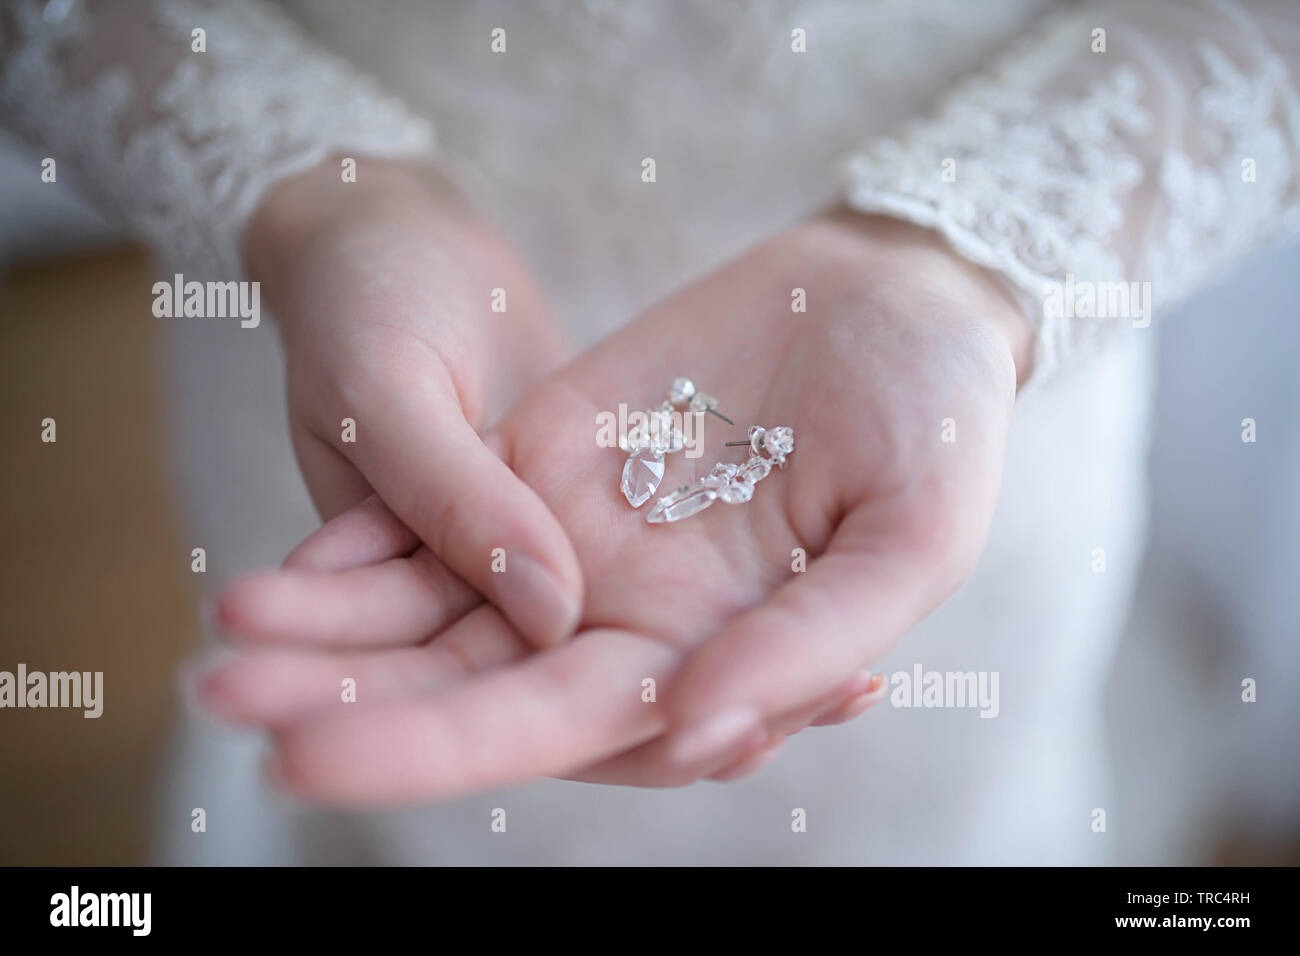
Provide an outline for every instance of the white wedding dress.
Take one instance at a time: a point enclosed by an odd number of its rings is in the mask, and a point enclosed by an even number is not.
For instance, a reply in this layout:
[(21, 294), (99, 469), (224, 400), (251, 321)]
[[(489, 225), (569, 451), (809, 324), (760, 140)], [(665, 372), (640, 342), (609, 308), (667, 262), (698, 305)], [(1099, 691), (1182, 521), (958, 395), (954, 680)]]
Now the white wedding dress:
[[(1094, 809), (1110, 806), (1100, 696), (1142, 556), (1154, 330), (1137, 321), (1044, 315), (1045, 283), (1149, 282), (1158, 316), (1300, 218), (1300, 8), (1293, 0), (1093, 3), (813, 2), (357, 3), (297, 0), (276, 11), (253, 3), (140, 2), (95, 6), (54, 0), (0, 9), (0, 102), (4, 115), (191, 278), (235, 279), (239, 230), (267, 185), (330, 155), (436, 157), (512, 237), (584, 344), (610, 332), (647, 305), (834, 198), (940, 229), (958, 253), (996, 271), (1021, 295), (1038, 331), (1034, 376), (1018, 397), (1001, 499), (986, 552), (970, 582), (878, 663), (878, 670), (997, 671), (1000, 713), (880, 706), (851, 725), (802, 733), (777, 762), (745, 782), (658, 791), (547, 781), (416, 811), (345, 814), (302, 811), (267, 793), (256, 771), (262, 740), (186, 715), (168, 772), (158, 858), (176, 862), (619, 863), (1095, 863), (1114, 858), (1114, 834), (1094, 832)], [(280, 357), (272, 323), (164, 319), (174, 459), (194, 545), (208, 549), (211, 592), (247, 568), (272, 564), (317, 523), (293, 461), (286, 429)], [(208, 833), (190, 833), (190, 808), (206, 808)], [(807, 811), (807, 833), (791, 832), (793, 809)], [(496, 807), (507, 810), (507, 833), (490, 829)], [(644, 158), (655, 159), (656, 182), (641, 181)]]

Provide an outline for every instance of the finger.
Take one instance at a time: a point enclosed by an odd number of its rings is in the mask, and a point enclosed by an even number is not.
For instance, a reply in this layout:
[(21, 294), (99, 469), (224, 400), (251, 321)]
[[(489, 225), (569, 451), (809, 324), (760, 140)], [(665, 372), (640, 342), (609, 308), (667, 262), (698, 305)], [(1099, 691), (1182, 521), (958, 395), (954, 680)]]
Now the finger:
[(684, 787), (722, 770), (744, 756), (767, 746), (774, 736), (761, 721), (738, 720), (727, 732), (726, 742), (692, 757), (683, 757), (670, 751), (668, 737), (660, 736), (626, 751), (563, 775), (564, 779), (597, 784), (657, 788)]
[(282, 563), (285, 568), (321, 571), (339, 571), (411, 554), (420, 545), (419, 538), (375, 494), (371, 494), (359, 503), (328, 521), (297, 546)]
[(525, 637), (540, 646), (553, 646), (575, 629), (581, 612), (582, 581), (578, 560), (566, 534), (543, 502), (479, 437), (463, 417), (452, 383), (422, 367), (417, 374), (402, 376), (411, 386), (385, 393), (373, 413), (358, 419), (359, 437), (348, 451), (391, 509), (445, 564), (498, 606)]
[(529, 657), (519, 664), (487, 675), (428, 700), (397, 702), (298, 723), (278, 733), (270, 773), (280, 786), (303, 798), (341, 804), (409, 803), (568, 772), (653, 737), (665, 728), (661, 709), (642, 701), (642, 680), (666, 676), (677, 663), (677, 652), (659, 642), (623, 631), (592, 630), (565, 646)]
[(694, 755), (674, 747), (672, 737), (662, 736), (598, 764), (583, 768), (567, 778), (584, 782), (643, 787), (669, 787), (684, 786), (704, 777), (711, 778), (762, 750), (774, 741), (781, 741), (809, 725), (819, 714), (865, 692), (870, 684), (870, 673), (863, 670), (810, 704), (785, 714), (772, 716), (755, 724), (739, 723), (733, 733), (720, 735), (713, 744), (698, 749)]
[(217, 613), (218, 623), (235, 644), (272, 644), (319, 647), (382, 647), (417, 643), (452, 623), (482, 601), (480, 596), (423, 547), (409, 558), (394, 558), (380, 563), (333, 572), (285, 569), (254, 573), (235, 582), (219, 597)]
[(767, 602), (733, 620), (723, 632), (697, 649), (686, 662), (671, 691), (675, 746), (687, 752), (708, 746), (714, 723), (723, 727), (739, 713), (784, 714), (811, 704), (861, 666), (882, 653), (937, 602), (926, 558), (870, 534), (869, 517), (859, 510), (845, 519), (826, 553), (813, 562), (807, 571), (784, 584)]
[(291, 420), (290, 427), (291, 442), (305, 483), (322, 520), (327, 521), (358, 503), (372, 492), (369, 484), (356, 467), (334, 447), (311, 432), (295, 420)]
[(371, 706), (396, 700), (424, 697), (524, 657), (530, 650), (492, 606), (483, 604), (425, 646), (365, 653), (317, 654), (301, 651), (258, 651), (224, 663), (205, 676), (199, 683), (199, 699), (212, 714), (231, 722), (280, 727), (344, 706)]
[[(399, 519), (376, 494), (370, 493), (363, 500), (329, 520), (295, 548), (283, 562), (283, 567), (325, 571), (341, 570), (412, 554), (420, 545), (419, 537)], [(495, 456), (504, 461), (504, 450), (499, 434), (483, 436), (484, 443)], [(351, 464), (331, 447), (328, 451), (355, 472)]]
[(871, 686), (864, 692), (856, 695), (825, 711), (811, 722), (811, 726), (828, 726), (847, 722), (856, 718), (872, 707), (886, 696), (888, 688), (884, 675), (878, 674), (873, 676)]
[(772, 762), (784, 747), (786, 737), (776, 735), (763, 745), (746, 753), (737, 760), (720, 770), (709, 775), (709, 779), (720, 782), (730, 782), (756, 773)]
[(768, 717), (766, 725), (772, 734), (784, 737), (797, 734), (809, 726), (823, 713), (867, 692), (872, 687), (870, 669), (862, 669), (838, 684), (830, 691), (791, 711)]

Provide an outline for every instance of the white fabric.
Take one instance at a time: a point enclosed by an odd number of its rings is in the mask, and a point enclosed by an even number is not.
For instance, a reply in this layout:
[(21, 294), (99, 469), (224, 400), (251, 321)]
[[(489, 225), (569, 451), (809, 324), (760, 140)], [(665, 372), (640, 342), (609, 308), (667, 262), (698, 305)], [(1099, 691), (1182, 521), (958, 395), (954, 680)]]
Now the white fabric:
[[(1300, 13), (1293, 4), (1255, 4), (1269, 16), (1254, 19), (1233, 4), (1125, 0), (1055, 10), (985, 71), (952, 91), (935, 118), (916, 124), (901, 137), (876, 140), (847, 164), (847, 196), (854, 207), (896, 215), (940, 230), (962, 255), (1002, 273), (1021, 293), (1037, 326), (1036, 372), (1041, 375), (1077, 348), (1127, 333), (1124, 321), (1044, 313), (1046, 282), (1150, 282), (1157, 314), (1169, 311), (1241, 255), (1295, 227), (1300, 215), (1300, 101), (1280, 51), (1300, 55)], [(946, 159), (955, 174), (945, 180), (939, 173)], [(1253, 162), (1253, 180), (1242, 168)]]
[[(1115, 837), (1091, 832), (1093, 808), (1108, 806), (1099, 694), (1138, 566), (1144, 529), (1143, 468), (1149, 420), (1151, 331), (1125, 322), (1040, 318), (1046, 280), (1152, 281), (1158, 311), (1194, 292), (1231, 261), (1293, 223), (1297, 204), (1297, 103), (1291, 79), (1300, 21), (1292, 2), (1076, 4), (1034, 27), (1045, 2), (775, 3), (377, 4), (299, 1), (284, 5), (314, 41), (254, 4), (46, 5), (52, 25), (29, 3), (0, 16), (0, 102), (21, 128), (54, 148), (158, 247), (227, 271), (241, 226), (266, 184), (333, 151), (419, 156), (432, 142), (421, 116), (437, 121), (441, 159), (472, 187), (535, 266), (558, 309), (585, 342), (610, 331), (655, 299), (834, 198), (939, 228), (960, 253), (999, 271), (1021, 293), (1038, 332), (1036, 384), (1018, 399), (1002, 496), (988, 547), (972, 580), (881, 663), (881, 669), (999, 670), (1002, 714), (880, 708), (852, 726), (803, 734), (779, 762), (745, 783), (652, 792), (549, 782), (418, 812), (348, 816), (299, 813), (267, 799), (255, 779), (255, 739), (187, 721), (163, 830), (166, 859), (217, 862), (381, 860), (407, 862), (1094, 862), (1111, 856)], [(211, 588), (253, 564), (271, 564), (315, 523), (287, 442), (278, 354), (270, 329), (177, 322), (166, 325), (176, 459), (196, 538), (209, 548)], [(188, 833), (191, 806), (208, 809), (208, 837)], [(491, 834), (488, 813), (499, 805), (509, 812), (508, 834)], [(208, 54), (188, 52), (193, 27), (207, 30)], [(808, 833), (790, 833), (792, 808), (809, 811)], [(377, 74), (407, 105), (386, 98), (360, 71)], [(491, 53), (490, 30), (506, 29), (507, 52)], [(640, 181), (642, 158), (656, 159), (657, 183)], [(1090, 51), (1094, 26), (1107, 29), (1107, 52)], [(1242, 182), (1241, 159), (1255, 159), (1258, 180)], [(793, 29), (806, 30), (807, 53), (790, 49)], [(1106, 574), (1091, 571), (1096, 547), (1107, 550)], [(321, 54), (312, 43), (333, 47), (347, 62)], [(1088, 357), (1105, 338), (1121, 346)], [(957, 180), (939, 177), (951, 156)]]
[[(181, 0), (90, 5), (81, 0), (18, 3), (0, 14), (0, 103), (9, 122), (38, 139), (60, 161), (79, 172), (78, 180), (113, 208), (172, 262), (196, 274), (230, 277), (240, 271), (237, 241), (263, 190), (277, 180), (312, 167), (335, 151), (417, 158), (433, 153), (432, 127), (345, 64), (307, 45), (290, 23), (260, 4), (197, 4)], [(204, 52), (195, 52), (194, 29), (202, 29)]]

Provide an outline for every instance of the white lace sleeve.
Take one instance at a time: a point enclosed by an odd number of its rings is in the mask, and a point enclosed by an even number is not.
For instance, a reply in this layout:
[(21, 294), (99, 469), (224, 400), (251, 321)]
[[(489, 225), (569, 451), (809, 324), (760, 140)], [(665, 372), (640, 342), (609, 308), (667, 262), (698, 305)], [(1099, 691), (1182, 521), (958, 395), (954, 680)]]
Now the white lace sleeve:
[(1300, 54), (1300, 2), (1271, 0), (1238, 4), (1213, 0), (1119, 0), (1071, 7), (1050, 16), (988, 70), (952, 91), (932, 118), (866, 147), (847, 162), (846, 202), (863, 211), (884, 213), (939, 230), (960, 254), (1001, 274), (1018, 292), (1036, 328), (1035, 378), (1075, 352), (1086, 352), (1114, 336), (1142, 333), (1152, 314), (1165, 312), (1243, 255), (1296, 225), (1300, 215), (1300, 106), (1293, 80)]
[(92, 5), (82, 0), (20, 0), (0, 10), (0, 110), (6, 123), (55, 158), (60, 182), (75, 182), (151, 244), (174, 266), (225, 277), (241, 273), (237, 247), (242, 229), (264, 190), (275, 181), (303, 170), (335, 153), (405, 158), (429, 156), (433, 149), (432, 128), (346, 63), (315, 48), (285, 17), (251, 0), (222, 4), (171, 0), (120, 0)]

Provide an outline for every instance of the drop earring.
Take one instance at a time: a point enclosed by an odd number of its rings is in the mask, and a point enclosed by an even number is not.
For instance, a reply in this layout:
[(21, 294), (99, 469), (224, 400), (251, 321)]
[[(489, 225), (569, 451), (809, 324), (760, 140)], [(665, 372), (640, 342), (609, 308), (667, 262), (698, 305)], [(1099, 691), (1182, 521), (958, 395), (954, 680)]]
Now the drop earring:
[(673, 381), (660, 408), (645, 411), (646, 426), (632, 429), (618, 441), (620, 449), (630, 453), (622, 471), (620, 488), (631, 507), (640, 508), (657, 490), (665, 472), (665, 456), (685, 447), (685, 439), (674, 417), (687, 411), (712, 414), (731, 424), (735, 423), (717, 411), (717, 399), (698, 390), (690, 379), (681, 377)]
[(661, 498), (646, 515), (646, 522), (653, 524), (675, 522), (698, 513), (718, 499), (731, 504), (745, 503), (753, 497), (756, 483), (770, 474), (772, 465), (783, 468), (794, 449), (794, 430), (786, 425), (768, 429), (758, 426), (751, 426), (748, 441), (725, 443), (729, 445), (749, 445), (752, 456), (743, 464), (720, 462), (702, 479)]

